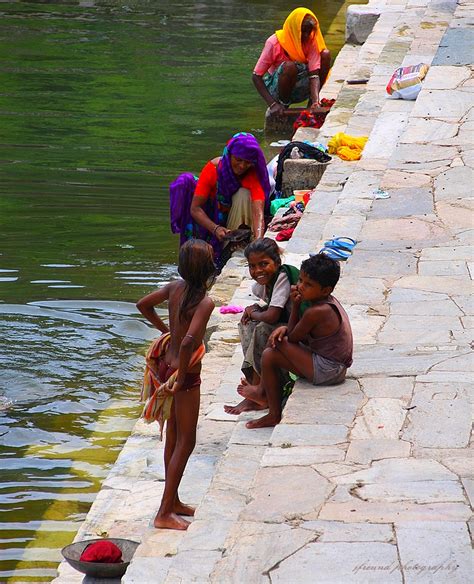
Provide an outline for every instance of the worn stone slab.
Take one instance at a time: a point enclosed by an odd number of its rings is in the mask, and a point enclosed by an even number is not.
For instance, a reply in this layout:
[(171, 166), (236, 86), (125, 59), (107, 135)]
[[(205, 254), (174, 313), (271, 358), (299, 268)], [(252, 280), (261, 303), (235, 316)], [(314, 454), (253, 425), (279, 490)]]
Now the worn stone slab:
[(399, 434), (406, 416), (406, 407), (409, 401), (405, 399), (375, 398), (371, 398), (368, 402), (362, 409), (361, 415), (357, 417), (354, 427), (350, 433), (351, 440), (360, 440), (372, 438), (382, 439), (383, 438), (395, 440), (399, 438)]
[(472, 282), (468, 279), (461, 276), (453, 276), (449, 277), (443, 276), (409, 276), (402, 276), (392, 287), (397, 287), (423, 290), (429, 292), (433, 292), (444, 293), (450, 295), (467, 295), (471, 293), (472, 289)]
[(460, 483), (453, 481), (440, 481), (426, 480), (424, 481), (398, 481), (387, 484), (371, 484), (352, 490), (355, 495), (367, 501), (392, 502), (398, 502), (405, 501), (422, 504), (442, 502), (465, 502), (465, 498)]
[(398, 481), (411, 482), (423, 481), (428, 479), (432, 481), (456, 481), (457, 477), (437, 461), (424, 459), (420, 460), (412, 458), (400, 458), (375, 461), (369, 469), (359, 471), (350, 475), (341, 476), (334, 480), (338, 484), (350, 484), (361, 483), (366, 484), (370, 483), (385, 484), (394, 483)]
[(416, 101), (415, 106), (412, 112), (412, 117), (429, 118), (436, 118), (444, 120), (449, 120), (460, 121), (472, 105), (472, 96), (465, 92), (458, 90), (451, 90), (447, 92), (443, 90), (427, 90), (421, 92)]
[(416, 383), (414, 395), (411, 404), (415, 409), (409, 411), (407, 426), (403, 433), (403, 438), (412, 442), (418, 446), (436, 448), (459, 448), (468, 446), (471, 430), (471, 404), (467, 391), (460, 388), (454, 389), (450, 384)]
[(328, 479), (332, 479), (334, 477), (338, 477), (344, 475), (349, 475), (354, 473), (367, 467), (367, 465), (362, 465), (353, 463), (345, 462), (329, 462), (327, 463), (318, 463), (312, 466), (314, 469), (323, 476)]
[(432, 179), (429, 175), (421, 172), (409, 172), (407, 168), (405, 171), (393, 170), (390, 169), (385, 172), (380, 185), (382, 189), (403, 188), (413, 188), (430, 187)]
[(343, 461), (345, 456), (344, 450), (340, 448), (331, 446), (299, 446), (285, 447), (281, 446), (277, 447), (267, 448), (261, 462), (261, 467), (296, 466), (309, 466), (323, 462), (328, 462)]
[(443, 300), (428, 301), (398, 302), (393, 302), (390, 307), (390, 312), (392, 315), (419, 316), (450, 316), (461, 317), (463, 313), (450, 298), (447, 297)]
[(361, 464), (368, 464), (376, 460), (391, 458), (404, 458), (410, 456), (411, 445), (408, 441), (373, 438), (362, 440), (351, 440), (346, 457), (346, 461)]
[(347, 427), (343, 425), (332, 425), (320, 424), (316, 425), (308, 424), (293, 425), (281, 424), (274, 428), (270, 443), (274, 446), (288, 445), (295, 446), (319, 446), (340, 444), (346, 441), (347, 437)]
[[(184, 533), (177, 531), (169, 531), (160, 529), (156, 529), (151, 526), (146, 530), (144, 530), (141, 544), (135, 552), (134, 558), (145, 557), (168, 557), (176, 554), (180, 543), (184, 537)], [(127, 537), (126, 534), (118, 535), (110, 533), (110, 537)], [(135, 539), (130, 532), (127, 538)]]
[(386, 287), (384, 280), (379, 278), (363, 277), (359, 277), (355, 279), (348, 279), (341, 278), (338, 283), (335, 294), (340, 301), (344, 304), (376, 305), (381, 304), (384, 300), (384, 294)]
[(377, 307), (360, 305), (347, 306), (346, 311), (350, 320), (354, 342), (359, 345), (364, 344), (374, 344), (376, 341), (377, 334), (383, 325), (385, 321), (384, 307), (378, 306)]
[(420, 261), (418, 264), (418, 272), (421, 276), (444, 275), (462, 275), (469, 276), (469, 274), (466, 262), (461, 260), (453, 261), (436, 260), (432, 261)]
[(465, 353), (458, 355), (448, 357), (442, 360), (432, 368), (434, 372), (439, 371), (445, 371), (474, 372), (474, 356), (472, 352), (465, 352)]
[(360, 379), (363, 391), (368, 398), (388, 398), (399, 399), (405, 401), (412, 397), (414, 385), (414, 377), (387, 377), (378, 377), (364, 378)]
[(392, 152), (399, 141), (408, 121), (408, 112), (381, 112), (377, 117), (373, 128), (363, 152), (363, 158), (383, 158), (388, 160), (391, 156)]
[(306, 521), (299, 525), (303, 528), (314, 531), (319, 535), (318, 539), (318, 543), (336, 542), (359, 542), (366, 541), (392, 543), (394, 542), (394, 536), (391, 525), (350, 523), (327, 521)]
[(389, 247), (389, 244), (392, 240), (398, 248), (409, 245), (414, 246), (418, 245), (422, 242), (437, 242), (446, 238), (446, 232), (441, 224), (418, 217), (400, 218), (372, 219), (368, 219), (361, 231), (360, 238), (362, 238), (367, 246), (367, 240), (374, 240), (380, 243), (381, 246)]
[(472, 48), (474, 44), (474, 36), (471, 28), (449, 28), (444, 35), (439, 48), (436, 54), (432, 64), (437, 66), (450, 65), (472, 65)]
[(297, 582), (301, 584), (314, 584), (316, 574), (318, 582), (338, 583), (347, 582), (358, 584), (380, 583), (382, 574), (384, 583), (402, 583), (402, 577), (398, 562), (397, 547), (391, 544), (375, 542), (347, 543), (342, 542), (320, 543), (316, 542), (308, 545), (283, 561), (276, 569), (271, 572), (271, 582), (277, 584), (287, 584), (291, 582)]
[(283, 524), (273, 524), (251, 521), (249, 522), (238, 522), (234, 527), (226, 545), (226, 554), (217, 565), (209, 581), (213, 584), (241, 584), (245, 582), (258, 584), (268, 582), (268, 573), (285, 557), (292, 554), (316, 537), (311, 531)]
[(345, 271), (345, 275), (355, 277), (369, 273), (382, 277), (402, 275), (415, 274), (417, 263), (413, 253), (396, 251), (374, 252), (356, 248), (353, 257), (349, 259)]
[(408, 584), (436, 582), (447, 582), (454, 584), (463, 584), (472, 580), (472, 559), (469, 533), (466, 524), (462, 522), (436, 521), (424, 522), (396, 523), (395, 528), (400, 558), (403, 567), (404, 581)]
[[(458, 124), (452, 122), (433, 119), (417, 118), (411, 120), (408, 126), (402, 136), (400, 141), (403, 143), (424, 143), (435, 142), (439, 140), (444, 140), (455, 137), (458, 132)], [(423, 83), (424, 88), (426, 85), (426, 79)]]
[(195, 512), (195, 519), (204, 520), (212, 519), (230, 521), (236, 518), (245, 506), (246, 502), (246, 495), (241, 492), (237, 489), (232, 489), (228, 487), (211, 487)]
[(384, 326), (378, 336), (378, 340), (382, 343), (393, 344), (408, 344), (418, 346), (448, 344), (452, 339), (452, 332), (462, 330), (462, 326), (458, 318), (454, 316), (421, 316), (391, 315), (388, 318)]
[(446, 247), (440, 247), (424, 248), (421, 252), (420, 260), (425, 261), (437, 261), (441, 260), (448, 261), (455, 261), (462, 260), (466, 261), (474, 259), (474, 249), (472, 246), (468, 246), (458, 245), (460, 246)]
[(389, 523), (397, 521), (465, 521), (472, 515), (468, 506), (462, 503), (440, 503), (420, 504), (405, 502), (390, 503), (386, 502), (368, 502), (358, 499), (348, 502), (328, 502), (322, 508), (318, 517), (320, 519), (336, 521), (343, 521), (350, 517), (353, 522)]
[(164, 581), (167, 584), (181, 584), (184, 578), (187, 583), (197, 583), (208, 582), (211, 574), (215, 566), (222, 556), (222, 551), (196, 550), (185, 550), (174, 557), (166, 578)]
[[(262, 428), (249, 430), (245, 426), (245, 422), (238, 422), (235, 427), (229, 442), (232, 444), (265, 445), (269, 444), (273, 429), (274, 428)], [(257, 413), (261, 416), (261, 412)]]
[[(321, 506), (332, 489), (329, 481), (310, 467), (292, 466), (269, 468), (262, 468), (257, 473), (253, 487), (250, 491), (251, 501), (241, 513), (240, 518), (244, 520), (274, 522), (282, 522), (289, 519), (293, 519), (316, 510)], [(305, 485), (305, 489), (301, 489), (301, 485)], [(285, 489), (280, 488), (285, 484)], [(287, 493), (292, 493), (290, 498)]]
[(125, 575), (121, 579), (122, 584), (151, 584), (163, 581), (171, 564), (172, 558), (170, 557), (165, 558), (161, 557), (138, 557), (133, 559)]
[(466, 198), (453, 201), (443, 201), (437, 202), (436, 207), (438, 217), (442, 220), (445, 225), (456, 233), (466, 229), (470, 229), (473, 225), (472, 216), (472, 212), (474, 209), (474, 201)]
[(434, 213), (433, 198), (431, 189), (426, 188), (390, 189), (390, 199), (375, 200), (373, 206), (371, 213), (371, 218), (390, 218), (414, 216), (419, 216)]
[(434, 183), (434, 195), (436, 201), (461, 199), (460, 198), (466, 194), (466, 188), (470, 189), (469, 185), (472, 185), (473, 171), (470, 167), (463, 166), (450, 168), (435, 178)]
[(454, 89), (463, 84), (463, 82), (469, 79), (471, 74), (468, 67), (452, 66), (452, 65), (436, 66), (430, 68), (423, 82), (423, 89), (434, 89), (438, 90), (443, 89)]
[(350, 375), (358, 377), (365, 376), (379, 376), (384, 374), (392, 376), (400, 376), (420, 375), (426, 373), (434, 365), (452, 356), (445, 351), (422, 352), (418, 351), (414, 348), (404, 347), (400, 345), (391, 346), (378, 344), (367, 347), (356, 347), (354, 358), (354, 362), (350, 370)]

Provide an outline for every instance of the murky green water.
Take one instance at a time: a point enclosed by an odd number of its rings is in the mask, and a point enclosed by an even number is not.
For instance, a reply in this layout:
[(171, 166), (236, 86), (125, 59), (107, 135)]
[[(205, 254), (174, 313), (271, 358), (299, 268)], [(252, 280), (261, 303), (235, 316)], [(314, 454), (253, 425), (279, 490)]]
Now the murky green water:
[[(0, 2), (0, 434), (0, 536), (2, 540), (0, 582), (48, 582), (54, 577), (60, 548), (71, 541), (138, 414), (137, 399), (145, 344), (154, 334), (136, 316), (134, 301), (174, 275), (177, 241), (169, 232), (167, 184), (185, 169), (197, 172), (208, 159), (218, 154), (226, 140), (237, 130), (252, 131), (262, 138), (264, 106), (251, 85), (251, 70), (264, 40), (298, 3), (231, 0), (199, 2), (143, 0), (134, 2), (45, 0), (34, 2)], [(328, 45), (335, 53), (343, 43), (343, 31), (342, 2), (328, 0), (318, 3), (318, 13)]]

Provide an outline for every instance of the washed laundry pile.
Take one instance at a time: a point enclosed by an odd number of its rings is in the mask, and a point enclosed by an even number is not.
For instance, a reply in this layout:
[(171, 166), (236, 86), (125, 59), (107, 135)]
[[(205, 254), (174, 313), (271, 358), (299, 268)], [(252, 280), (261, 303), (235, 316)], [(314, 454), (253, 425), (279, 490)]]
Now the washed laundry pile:
[(344, 160), (350, 161), (359, 160), (362, 154), (363, 149), (368, 139), (367, 135), (358, 137), (348, 135), (341, 132), (334, 135), (328, 142), (328, 149), (330, 154), (335, 154)]
[(273, 218), (268, 227), (269, 231), (278, 232), (276, 239), (278, 241), (286, 241), (290, 239), (297, 225), (303, 214), (305, 208), (303, 203), (298, 203), (293, 205), (282, 215)]
[(295, 130), (301, 127), (312, 127), (317, 129), (321, 128), (330, 109), (333, 105), (335, 103), (335, 99), (330, 99), (322, 98), (319, 105), (323, 108), (328, 108), (328, 110), (324, 112), (318, 113), (313, 113), (309, 110), (303, 110), (294, 123), (293, 126)]
[[(324, 246), (319, 253), (322, 253), (335, 260), (340, 261), (346, 261), (352, 254), (353, 249), (357, 243), (355, 240), (349, 237), (336, 237), (332, 239), (325, 242)], [(314, 253), (309, 255), (315, 255)]]

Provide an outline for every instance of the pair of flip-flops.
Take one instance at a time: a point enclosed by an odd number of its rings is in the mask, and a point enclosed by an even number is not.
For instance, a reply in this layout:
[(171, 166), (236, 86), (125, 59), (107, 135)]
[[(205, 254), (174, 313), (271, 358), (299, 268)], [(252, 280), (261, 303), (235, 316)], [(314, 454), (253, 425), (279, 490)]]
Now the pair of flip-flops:
[(353, 249), (357, 243), (355, 240), (349, 237), (335, 237), (330, 240), (325, 242), (323, 247), (319, 253), (323, 253), (329, 257), (335, 260), (340, 261), (346, 261), (352, 254)]

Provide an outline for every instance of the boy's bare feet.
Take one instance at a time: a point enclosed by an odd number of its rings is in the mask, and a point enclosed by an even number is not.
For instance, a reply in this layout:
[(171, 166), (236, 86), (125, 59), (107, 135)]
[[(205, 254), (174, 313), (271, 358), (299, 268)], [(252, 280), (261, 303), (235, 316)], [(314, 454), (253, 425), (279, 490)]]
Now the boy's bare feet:
[(169, 529), (180, 530), (186, 530), (189, 526), (190, 523), (177, 515), (176, 513), (168, 513), (170, 514), (161, 515), (157, 514), (154, 520), (153, 524), (155, 528)]
[(258, 411), (266, 408), (265, 407), (254, 402), (248, 399), (244, 399), (238, 404), (234, 406), (224, 405), (224, 411), (229, 414), (238, 415), (243, 412), (250, 411)]
[(271, 427), (276, 425), (281, 421), (281, 417), (271, 415), (269, 414), (255, 420), (250, 421), (245, 424), (248, 429), (254, 429), (258, 428)]
[(263, 407), (262, 410), (268, 406), (265, 394), (259, 386), (244, 384), (238, 385), (237, 391), (241, 396)]
[(176, 500), (173, 510), (173, 512), (178, 515), (190, 516), (194, 516), (195, 512), (195, 508), (185, 504), (178, 500), (177, 502)]

